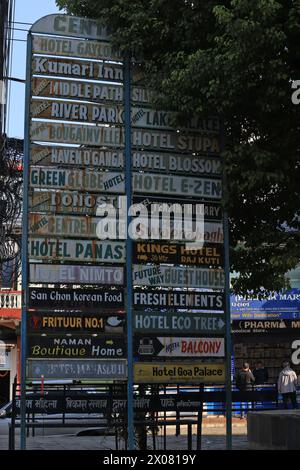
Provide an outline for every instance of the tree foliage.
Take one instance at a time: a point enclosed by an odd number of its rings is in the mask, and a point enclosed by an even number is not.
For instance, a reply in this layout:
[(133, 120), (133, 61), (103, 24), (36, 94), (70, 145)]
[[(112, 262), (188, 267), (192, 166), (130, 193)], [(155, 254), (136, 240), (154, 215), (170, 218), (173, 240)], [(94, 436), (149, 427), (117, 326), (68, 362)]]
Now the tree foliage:
[(291, 102), (291, 81), (300, 78), (300, 0), (86, 0), (57, 0), (58, 6), (73, 14), (101, 19), (111, 28), (114, 43), (123, 50), (127, 50), (143, 61), (148, 82), (156, 90), (160, 105), (180, 111), (181, 115), (219, 113), (224, 116), (226, 139), (225, 159), (228, 178), (228, 198), (227, 203), (230, 219), (232, 271), (241, 273), (235, 284), (235, 291), (244, 292), (248, 289), (278, 290), (286, 286), (285, 272), (299, 264), (299, 201), (300, 185), (299, 142), (300, 108)]

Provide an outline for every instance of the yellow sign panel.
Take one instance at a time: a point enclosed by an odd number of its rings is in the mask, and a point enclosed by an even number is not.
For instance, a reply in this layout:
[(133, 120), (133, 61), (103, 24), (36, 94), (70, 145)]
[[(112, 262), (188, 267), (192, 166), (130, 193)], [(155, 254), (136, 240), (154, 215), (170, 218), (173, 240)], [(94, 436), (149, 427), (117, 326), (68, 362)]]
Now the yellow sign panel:
[(213, 363), (215, 364), (197, 362), (189, 363), (140, 363), (134, 364), (134, 379), (135, 383), (183, 383), (225, 383), (225, 363)]

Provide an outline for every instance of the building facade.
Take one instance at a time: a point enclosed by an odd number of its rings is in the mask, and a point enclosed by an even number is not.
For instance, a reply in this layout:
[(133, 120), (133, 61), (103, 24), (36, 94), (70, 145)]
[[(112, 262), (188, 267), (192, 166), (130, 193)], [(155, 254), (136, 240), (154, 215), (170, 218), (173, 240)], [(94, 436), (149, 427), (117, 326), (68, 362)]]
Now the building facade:
[(276, 383), (284, 360), (289, 360), (293, 369), (300, 377), (300, 267), (288, 274), (292, 289), (281, 293), (274, 293), (264, 300), (252, 299), (247, 299), (240, 296), (231, 296), (231, 303), (233, 351), (235, 370), (241, 368), (243, 361), (250, 362), (250, 368), (254, 369), (258, 361), (262, 361), (263, 365), (268, 368), (269, 376), (268, 383)]

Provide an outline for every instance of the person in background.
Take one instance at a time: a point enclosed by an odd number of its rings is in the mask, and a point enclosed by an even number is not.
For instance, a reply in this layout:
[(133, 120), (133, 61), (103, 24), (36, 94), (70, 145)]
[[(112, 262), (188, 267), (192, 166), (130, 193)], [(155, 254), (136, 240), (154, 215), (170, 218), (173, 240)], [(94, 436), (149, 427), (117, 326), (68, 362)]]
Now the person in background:
[(296, 395), (297, 377), (296, 373), (290, 368), (290, 363), (286, 360), (283, 364), (283, 368), (279, 375), (277, 384), (278, 388), (278, 393), (282, 393), (284, 409), (288, 409), (288, 401), (291, 400), (292, 405), (294, 409), (297, 409), (297, 399)]
[(245, 362), (243, 364), (243, 368), (239, 371), (238, 372), (236, 378), (236, 384), (237, 388), (241, 391), (245, 391), (250, 390), (252, 389), (252, 385), (255, 381), (255, 380), (254, 376), (249, 367), (249, 363)]
[(253, 371), (253, 373), (255, 380), (255, 385), (258, 385), (267, 383), (269, 377), (267, 368), (263, 365), (262, 361), (258, 361)]

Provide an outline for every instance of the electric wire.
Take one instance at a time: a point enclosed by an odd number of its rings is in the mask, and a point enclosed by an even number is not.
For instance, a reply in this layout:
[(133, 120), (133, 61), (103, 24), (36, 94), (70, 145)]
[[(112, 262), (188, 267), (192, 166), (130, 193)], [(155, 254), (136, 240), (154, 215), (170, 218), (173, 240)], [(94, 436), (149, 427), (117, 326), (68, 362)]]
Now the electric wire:
[[(8, 61), (7, 75), (8, 77), (11, 73), (13, 56), (13, 52), (14, 44), (12, 40), (14, 39), (14, 31), (9, 30), (9, 40)], [(10, 109), (11, 105), (11, 98), (12, 82), (8, 80), (8, 84), (7, 105), (7, 113), (9, 114)], [(10, 4), (10, 25), (12, 21), (13, 21), (15, 13), (15, 0), (12, 0)], [(8, 120), (6, 120), (5, 134), (8, 130), (7, 125), (8, 127)]]
[(34, 24), (32, 23), (24, 22), (12, 21), (13, 24), (23, 24), (32, 26)]
[(1, 56), (3, 75), (2, 79), (6, 86), (6, 98), (1, 106), (0, 125), (1, 140), (0, 157), (1, 162), (0, 169), (0, 283), (4, 280), (9, 283), (11, 288), (13, 288), (19, 275), (20, 269), (20, 233), (21, 229), (20, 218), (22, 203), (22, 181), (21, 174), (23, 155), (23, 141), (19, 139), (11, 139), (7, 137), (7, 129), (9, 112), (11, 104), (11, 82), (7, 79), (11, 74), (12, 66), (14, 41), (24, 41), (13, 37), (16, 29), (12, 27), (15, 15), (15, 0), (7, 0), (3, 3), (2, 18), (0, 18), (2, 30), (3, 48), (1, 52)]

